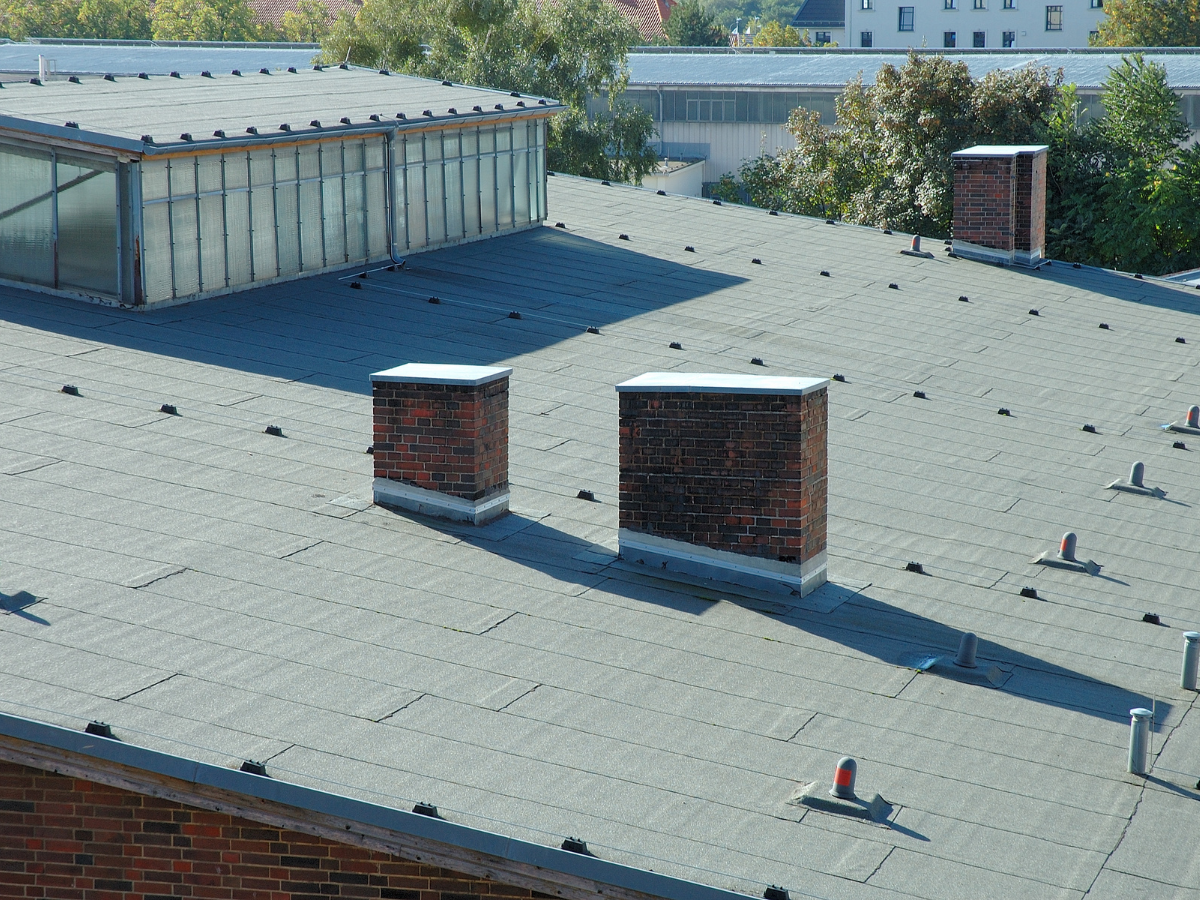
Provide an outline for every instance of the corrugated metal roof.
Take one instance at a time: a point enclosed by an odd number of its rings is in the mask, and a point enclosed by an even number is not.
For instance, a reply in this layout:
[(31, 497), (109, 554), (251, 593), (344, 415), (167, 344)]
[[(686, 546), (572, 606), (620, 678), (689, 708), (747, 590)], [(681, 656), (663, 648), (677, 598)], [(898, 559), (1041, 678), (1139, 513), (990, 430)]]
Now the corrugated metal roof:
[[(862, 71), (864, 83), (873, 83), (877, 72), (885, 63), (900, 67), (906, 62), (906, 52), (804, 49), (769, 52), (664, 53), (638, 52), (629, 54), (630, 87), (653, 85), (798, 87), (822, 86), (839, 87)], [(1121, 52), (1055, 51), (1051, 52), (961, 52), (944, 55), (966, 63), (973, 76), (979, 77), (992, 70), (1017, 69), (1029, 65), (1063, 68), (1066, 80), (1086, 89), (1101, 87), (1111, 67), (1121, 62)], [(1171, 86), (1176, 89), (1200, 89), (1200, 52), (1156, 52), (1145, 54), (1146, 59), (1165, 66)]]
[(293, 44), (242, 44), (119, 42), (39, 42), (35, 43), (0, 43), (0, 75), (35, 75), (38, 71), (38, 56), (42, 55), (54, 62), (56, 71), (63, 75), (109, 74), (120, 75), (136, 75), (142, 72), (153, 75), (166, 75), (173, 71), (194, 75), (206, 70), (228, 72), (235, 68), (245, 71), (256, 71), (261, 68), (280, 70), (311, 65), (320, 50), (319, 45)]
[[(342, 130), (417, 127), (436, 121), (522, 116), (560, 108), (556, 100), (540, 104), (537, 97), (513, 98), (507, 93), (361, 69), (332, 67), (317, 71), (310, 67), (290, 72), (244, 70), (243, 75), (216, 74), (212, 76), (120, 78), (110, 82), (94, 75), (73, 83), (63, 80), (40, 85), (28, 82), (7, 85), (0, 94), (0, 129), (35, 133), (134, 152), (152, 152), (226, 143), (293, 138)], [(143, 146), (142, 135), (151, 135), (155, 146)]]

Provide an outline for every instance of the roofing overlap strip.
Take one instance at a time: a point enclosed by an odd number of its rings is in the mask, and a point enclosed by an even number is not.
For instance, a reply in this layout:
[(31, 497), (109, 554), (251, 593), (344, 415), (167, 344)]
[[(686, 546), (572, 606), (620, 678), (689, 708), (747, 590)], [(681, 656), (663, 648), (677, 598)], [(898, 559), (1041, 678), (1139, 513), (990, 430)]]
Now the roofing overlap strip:
[[(1117, 897), (1146, 893), (1195, 898), (1197, 856), (1177, 835), (1194, 816), (1198, 770), (1194, 695), (1177, 690), (1182, 631), (1200, 624), (1194, 588), (1198, 461), (1161, 429), (1197, 402), (1200, 305), (1190, 289), (1059, 263), (1035, 272), (900, 255), (910, 237), (560, 177), (549, 179), (551, 217), (566, 224), (410, 257), (404, 271), (372, 273), (355, 292), (331, 275), (140, 315), (0, 288), (0, 322), (0, 709), (76, 729), (99, 718), (127, 742), (218, 765), (267, 758), (273, 778), (393, 807), (429, 800), (450, 820), (549, 846), (576, 834), (601, 858), (761, 896), (768, 882), (824, 898)], [(805, 598), (751, 597), (663, 582), (616, 561), (617, 384), (646, 372), (763, 374), (844, 377), (830, 386), (830, 585)], [(512, 516), (479, 530), (408, 518), (371, 507), (370, 373), (408, 362), (510, 366)], [(801, 783), (829, 779), (841, 755), (857, 758), (859, 795), (881, 794), (896, 811), (880, 826), (787, 804)], [(1151, 780), (1125, 776), (1129, 708), (1155, 707)], [(1104, 570), (1096, 577), (1031, 564), (1069, 529)], [(1106, 490), (1137, 459), (1162, 498)], [(950, 662), (965, 631), (978, 634), (979, 677), (958, 673)], [(287, 441), (261, 434), (265, 422), (280, 424)]]

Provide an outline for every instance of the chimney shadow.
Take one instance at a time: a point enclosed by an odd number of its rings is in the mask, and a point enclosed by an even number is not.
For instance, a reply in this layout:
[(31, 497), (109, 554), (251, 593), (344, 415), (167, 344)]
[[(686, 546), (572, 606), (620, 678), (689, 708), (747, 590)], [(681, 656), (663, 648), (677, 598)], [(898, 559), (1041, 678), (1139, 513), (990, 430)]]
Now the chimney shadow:
[[(1070, 262), (1053, 261), (1053, 265), (1026, 271), (1030, 277), (1062, 286), (1104, 295), (1118, 300), (1200, 316), (1200, 291), (1183, 285), (1171, 286), (1160, 281), (1140, 279), (1110, 270), (1085, 267), (1075, 270)], [(1067, 316), (1077, 312), (1082, 323), (1091, 328), (1097, 328), (1096, 316), (1092, 311), (1073, 307), (1069, 301), (1062, 309)], [(1189, 345), (1200, 342), (1200, 332), (1179, 334)], [(1122, 327), (1113, 320), (1112, 331), (1119, 336)]]
[(48, 626), (52, 623), (41, 617), (27, 610), (42, 599), (26, 591), (20, 591), (11, 595), (0, 593), (0, 614), (7, 614), (14, 615), (37, 624)]
[[(1129, 709), (1151, 705), (1153, 699), (984, 637), (978, 640), (976, 670), (962, 670), (952, 664), (964, 631), (882, 601), (872, 589), (828, 583), (802, 599), (781, 593), (750, 596), (729, 585), (695, 586), (657, 577), (654, 571), (623, 563), (611, 549), (561, 531), (543, 521), (524, 518), (515, 513), (486, 527), (444, 525), (425, 518), (421, 521), (452, 533), (465, 543), (562, 580), (698, 618), (721, 602), (731, 603), (892, 666), (920, 671), (920, 676), (979, 686), (1030, 702), (1074, 711), (1116, 723), (1127, 721)], [(1171, 704), (1155, 697), (1160, 720), (1171, 711)], [(933, 659), (937, 662), (922, 669), (916, 661)], [(587, 602), (586, 592), (574, 602)]]
[(409, 256), (404, 268), (390, 273), (384, 265), (296, 280), (153, 311), (122, 310), (10, 288), (0, 289), (0, 319), (19, 326), (132, 350), (370, 396), (369, 374), (407, 361), (491, 365), (585, 334), (602, 349), (604, 337), (587, 334), (588, 328), (603, 330), (605, 326), (743, 283), (747, 279), (675, 262), (546, 227)]

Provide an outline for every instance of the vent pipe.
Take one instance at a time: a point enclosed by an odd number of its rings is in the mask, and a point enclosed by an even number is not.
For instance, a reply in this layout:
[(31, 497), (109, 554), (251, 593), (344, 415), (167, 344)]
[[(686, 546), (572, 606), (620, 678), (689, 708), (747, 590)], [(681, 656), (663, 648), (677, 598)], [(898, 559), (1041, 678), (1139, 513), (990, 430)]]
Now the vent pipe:
[(833, 786), (829, 792), (832, 796), (843, 799), (855, 799), (854, 784), (855, 786), (857, 764), (854, 758), (844, 757), (838, 761), (835, 771)]
[(1075, 532), (1067, 532), (1063, 536), (1058, 554), (1059, 558), (1066, 561), (1075, 561), (1077, 538)]
[(1130, 709), (1131, 721), (1131, 727), (1128, 763), (1128, 773), (1144, 776), (1148, 774), (1148, 765), (1150, 724), (1153, 714), (1151, 710), (1143, 708)]
[(1190, 631), (1183, 634), (1184, 642), (1184, 651), (1181, 680), (1181, 687), (1186, 690), (1197, 691), (1198, 669), (1200, 665), (1200, 632)]
[(977, 636), (973, 633), (965, 633), (961, 638), (958, 652), (954, 660), (954, 665), (964, 668), (976, 668)]
[(47, 82), (49, 78), (50, 70), (48, 61), (45, 56), (39, 54), (38, 59), (38, 78), (43, 84)]

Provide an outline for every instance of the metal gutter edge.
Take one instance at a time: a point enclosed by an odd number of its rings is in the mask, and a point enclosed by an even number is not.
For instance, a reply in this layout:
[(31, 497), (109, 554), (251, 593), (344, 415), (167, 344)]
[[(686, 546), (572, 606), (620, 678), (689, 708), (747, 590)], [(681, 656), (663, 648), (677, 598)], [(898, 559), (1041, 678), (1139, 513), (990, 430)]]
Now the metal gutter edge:
[(0, 115), (0, 128), (12, 132), (38, 135), (63, 143), (70, 143), (76, 145), (87, 145), (141, 155), (145, 146), (142, 141), (114, 136), (82, 129), (51, 125), (27, 119), (6, 115)]
[(532, 866), (667, 900), (746, 900), (747, 895), (684, 880), (405, 811), (189, 759), (0, 712), (0, 736), (48, 747), (198, 785), (351, 821), (460, 848), (520, 864)]

